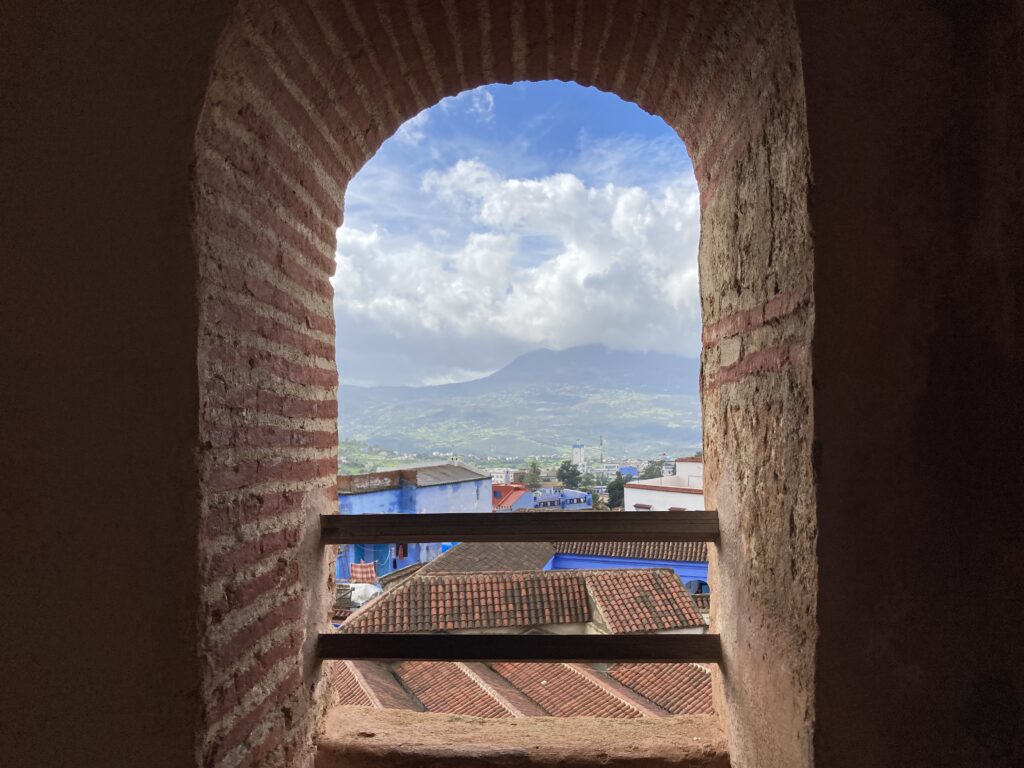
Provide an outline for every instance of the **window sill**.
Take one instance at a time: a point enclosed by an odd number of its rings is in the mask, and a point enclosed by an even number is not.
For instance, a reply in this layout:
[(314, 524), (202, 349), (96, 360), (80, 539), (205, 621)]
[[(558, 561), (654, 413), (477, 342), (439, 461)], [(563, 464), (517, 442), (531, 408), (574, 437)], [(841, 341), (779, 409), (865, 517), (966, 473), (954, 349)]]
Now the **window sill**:
[(315, 768), (354, 768), (422, 766), (589, 766), (698, 766), (710, 768), (728, 768), (729, 763), (725, 740), (715, 715), (707, 715), (625, 720), (589, 718), (513, 718), (493, 720), (462, 716), (345, 706), (332, 708), (327, 715), (316, 758)]

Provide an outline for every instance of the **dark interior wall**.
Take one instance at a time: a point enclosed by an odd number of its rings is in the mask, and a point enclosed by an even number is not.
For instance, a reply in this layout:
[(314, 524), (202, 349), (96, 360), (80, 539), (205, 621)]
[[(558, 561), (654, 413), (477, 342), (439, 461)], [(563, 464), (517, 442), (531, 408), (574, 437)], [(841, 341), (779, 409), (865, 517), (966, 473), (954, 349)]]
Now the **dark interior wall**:
[(1020, 299), (1024, 243), (1024, 131), (1024, 13), (1021, 2), (927, 2), (798, 3), (814, 183), (811, 194), (817, 321), (813, 354), (819, 533), (816, 764), (824, 766), (944, 765), (1021, 765), (1024, 603), (1020, 588), (1019, 544), (1022, 539), (1022, 349)]
[(3, 651), (0, 691), (0, 763), (6, 766), (181, 766), (193, 763), (197, 676), (195, 651), (197, 482), (193, 458), (197, 429), (195, 261), (189, 227), (189, 170), (193, 134), (216, 37), (223, 25), (227, 2), (70, 4), (57, 2), (4, 3), (0, 85), (2, 276), (2, 356), (3, 530), (0, 561)]

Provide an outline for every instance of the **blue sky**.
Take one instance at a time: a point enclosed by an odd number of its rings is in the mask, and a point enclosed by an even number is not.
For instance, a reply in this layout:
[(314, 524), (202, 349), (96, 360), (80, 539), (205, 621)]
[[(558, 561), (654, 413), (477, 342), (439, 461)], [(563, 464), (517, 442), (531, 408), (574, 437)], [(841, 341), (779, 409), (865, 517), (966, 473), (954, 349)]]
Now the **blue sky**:
[(339, 371), (344, 384), (419, 384), (455, 381), (486, 375), (527, 350), (601, 343), (614, 348), (694, 355), (699, 351), (699, 299), (697, 291), (696, 253), (699, 240), (699, 205), (691, 165), (682, 142), (664, 122), (609, 94), (561, 82), (485, 86), (447, 99), (405, 123), (352, 180), (345, 196), (345, 224), (339, 229), (335, 289)]

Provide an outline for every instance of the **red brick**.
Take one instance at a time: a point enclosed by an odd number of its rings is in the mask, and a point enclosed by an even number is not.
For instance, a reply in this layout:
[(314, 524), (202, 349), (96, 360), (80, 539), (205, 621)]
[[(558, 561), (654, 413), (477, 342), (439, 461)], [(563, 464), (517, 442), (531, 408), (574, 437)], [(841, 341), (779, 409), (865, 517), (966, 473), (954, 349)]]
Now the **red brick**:
[(798, 342), (786, 345), (781, 345), (750, 353), (737, 362), (729, 366), (724, 366), (702, 381), (702, 390), (711, 391), (723, 385), (737, 382), (751, 375), (780, 372), (789, 368), (802, 366), (807, 362), (808, 350), (805, 342)]
[(288, 699), (301, 686), (301, 676), (299, 670), (295, 670), (286, 677), (272, 692), (241, 718), (219, 739), (214, 747), (210, 763), (215, 764), (243, 742), (268, 713)]
[(256, 369), (263, 373), (268, 373), (290, 382), (308, 387), (333, 388), (337, 386), (338, 377), (337, 371), (300, 364), (266, 351), (253, 348), (243, 343), (234, 343), (230, 340), (217, 337), (209, 337), (207, 344), (207, 359), (240, 371)]
[(494, 75), (496, 82), (505, 83), (510, 83), (514, 80), (513, 59), (512, 54), (513, 48), (512, 41), (513, 39), (511, 17), (513, 3), (508, 0), (491, 0), (489, 4), (491, 26), (490, 41), (494, 64)]
[(303, 526), (297, 525), (292, 527), (264, 534), (256, 538), (243, 541), (230, 549), (213, 555), (205, 570), (206, 582), (216, 581), (241, 568), (252, 565), (274, 554), (283, 554), (297, 546), (301, 537)]
[[(351, 175), (343, 161), (335, 152), (310, 118), (306, 108), (297, 101), (278, 78), (258, 49), (248, 41), (242, 41), (238, 46), (238, 62), (244, 65), (243, 70), (246, 80), (269, 102), (274, 105), (275, 109), (296, 132), (315, 158), (333, 179), (346, 179)], [(344, 158), (351, 164), (352, 158)]]
[[(204, 137), (205, 144), (224, 158), (236, 169), (250, 178), (255, 186), (266, 192), (271, 192), (276, 201), (283, 204), (295, 202), (291, 212), (327, 243), (333, 242), (335, 230), (342, 220), (341, 206), (320, 184), (313, 173), (304, 166), (297, 167), (294, 150), (284, 144), (277, 133), (267, 126), (265, 132), (257, 133), (257, 127), (248, 123), (240, 124), (222, 112), (220, 121), (213, 124)], [(286, 168), (315, 206), (311, 208), (299, 196), (275, 165)], [(237, 125), (248, 135), (245, 141), (221, 125), (229, 121)], [(275, 163), (267, 162), (269, 157), (274, 158)]]
[[(342, 101), (351, 118), (353, 128), (363, 134), (364, 140), (370, 148), (375, 147), (386, 138), (381, 133), (381, 128), (359, 95), (339, 58), (331, 50), (327, 42), (324, 31), (316, 18), (304, 2), (290, 4), (286, 10), (282, 8), (281, 12), (287, 14), (301, 37), (303, 45), (331, 83), (337, 98)], [(332, 17), (344, 13), (338, 2), (334, 4), (321, 4), (322, 11)]]
[(261, 654), (255, 654), (252, 665), (234, 675), (231, 679), (215, 690), (208, 696), (210, 719), (218, 720), (241, 703), (248, 694), (277, 663), (291, 656), (295, 657), (297, 667), (302, 662), (299, 657), (303, 636), (302, 630), (295, 630), (280, 642)]
[(304, 333), (294, 331), (288, 326), (254, 311), (253, 307), (242, 304), (230, 298), (216, 297), (207, 301), (207, 318), (209, 322), (230, 327), (257, 335), (263, 338), (287, 345), (305, 354), (315, 355), (323, 359), (330, 360), (334, 359), (334, 345)]
[[(204, 190), (208, 195), (225, 197), (232, 200), (236, 208), (245, 211), (252, 223), (247, 222), (236, 213), (228, 213), (212, 203), (203, 212), (203, 218), (229, 217), (236, 222), (234, 229), (248, 230), (248, 238), (254, 241), (263, 241), (276, 250), (284, 250), (275, 240), (288, 245), (312, 266), (307, 267), (293, 256), (281, 260), (278, 266), (286, 271), (287, 276), (311, 290), (315, 290), (316, 281), (331, 276), (335, 268), (334, 257), (323, 253), (334, 249), (334, 222), (326, 222), (321, 225), (329, 234), (326, 238), (320, 239), (302, 232), (285, 219), (279, 211), (286, 205), (279, 201), (273, 206), (263, 198), (271, 195), (273, 188), (263, 188), (254, 193), (239, 184), (222, 164), (207, 160), (203, 175)], [(303, 278), (292, 277), (292, 268)], [(289, 211), (296, 206), (288, 205)]]
[(208, 660), (213, 670), (224, 669), (236, 662), (252, 649), (259, 640), (283, 625), (290, 623), (298, 623), (303, 617), (305, 605), (300, 597), (294, 596), (241, 629), (217, 647), (208, 656)]
[(269, 521), (300, 509), (307, 496), (307, 491), (287, 491), (262, 493), (231, 500), (211, 503), (208, 515), (204, 523), (203, 532), (206, 537), (217, 537), (258, 520)]

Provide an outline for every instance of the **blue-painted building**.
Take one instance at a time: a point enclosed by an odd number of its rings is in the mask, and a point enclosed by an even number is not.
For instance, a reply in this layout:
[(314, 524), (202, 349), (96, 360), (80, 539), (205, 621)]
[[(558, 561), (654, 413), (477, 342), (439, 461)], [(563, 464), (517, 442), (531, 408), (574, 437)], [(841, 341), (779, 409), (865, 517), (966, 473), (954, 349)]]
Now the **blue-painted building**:
[(533, 496), (533, 507), (538, 508), (584, 509), (592, 508), (593, 504), (592, 494), (572, 489), (542, 489), (535, 492)]
[(572, 542), (554, 545), (555, 553), (545, 566), (544, 570), (671, 568), (692, 593), (707, 593), (709, 589), (707, 582), (708, 574), (707, 545), (702, 543), (680, 542)]
[[(339, 515), (372, 514), (399, 514), (473, 512), (491, 512), (492, 494), (490, 476), (463, 465), (450, 463), (349, 476), (338, 476), (338, 495)], [(349, 566), (353, 563), (375, 563), (377, 576), (417, 563), (427, 563), (451, 546), (452, 542), (436, 543), (397, 542), (386, 544), (350, 544), (342, 547), (337, 562), (336, 574), (339, 581), (349, 578)]]
[(635, 478), (639, 476), (639, 471), (637, 467), (630, 465), (625, 465), (618, 468), (618, 473), (625, 477)]

